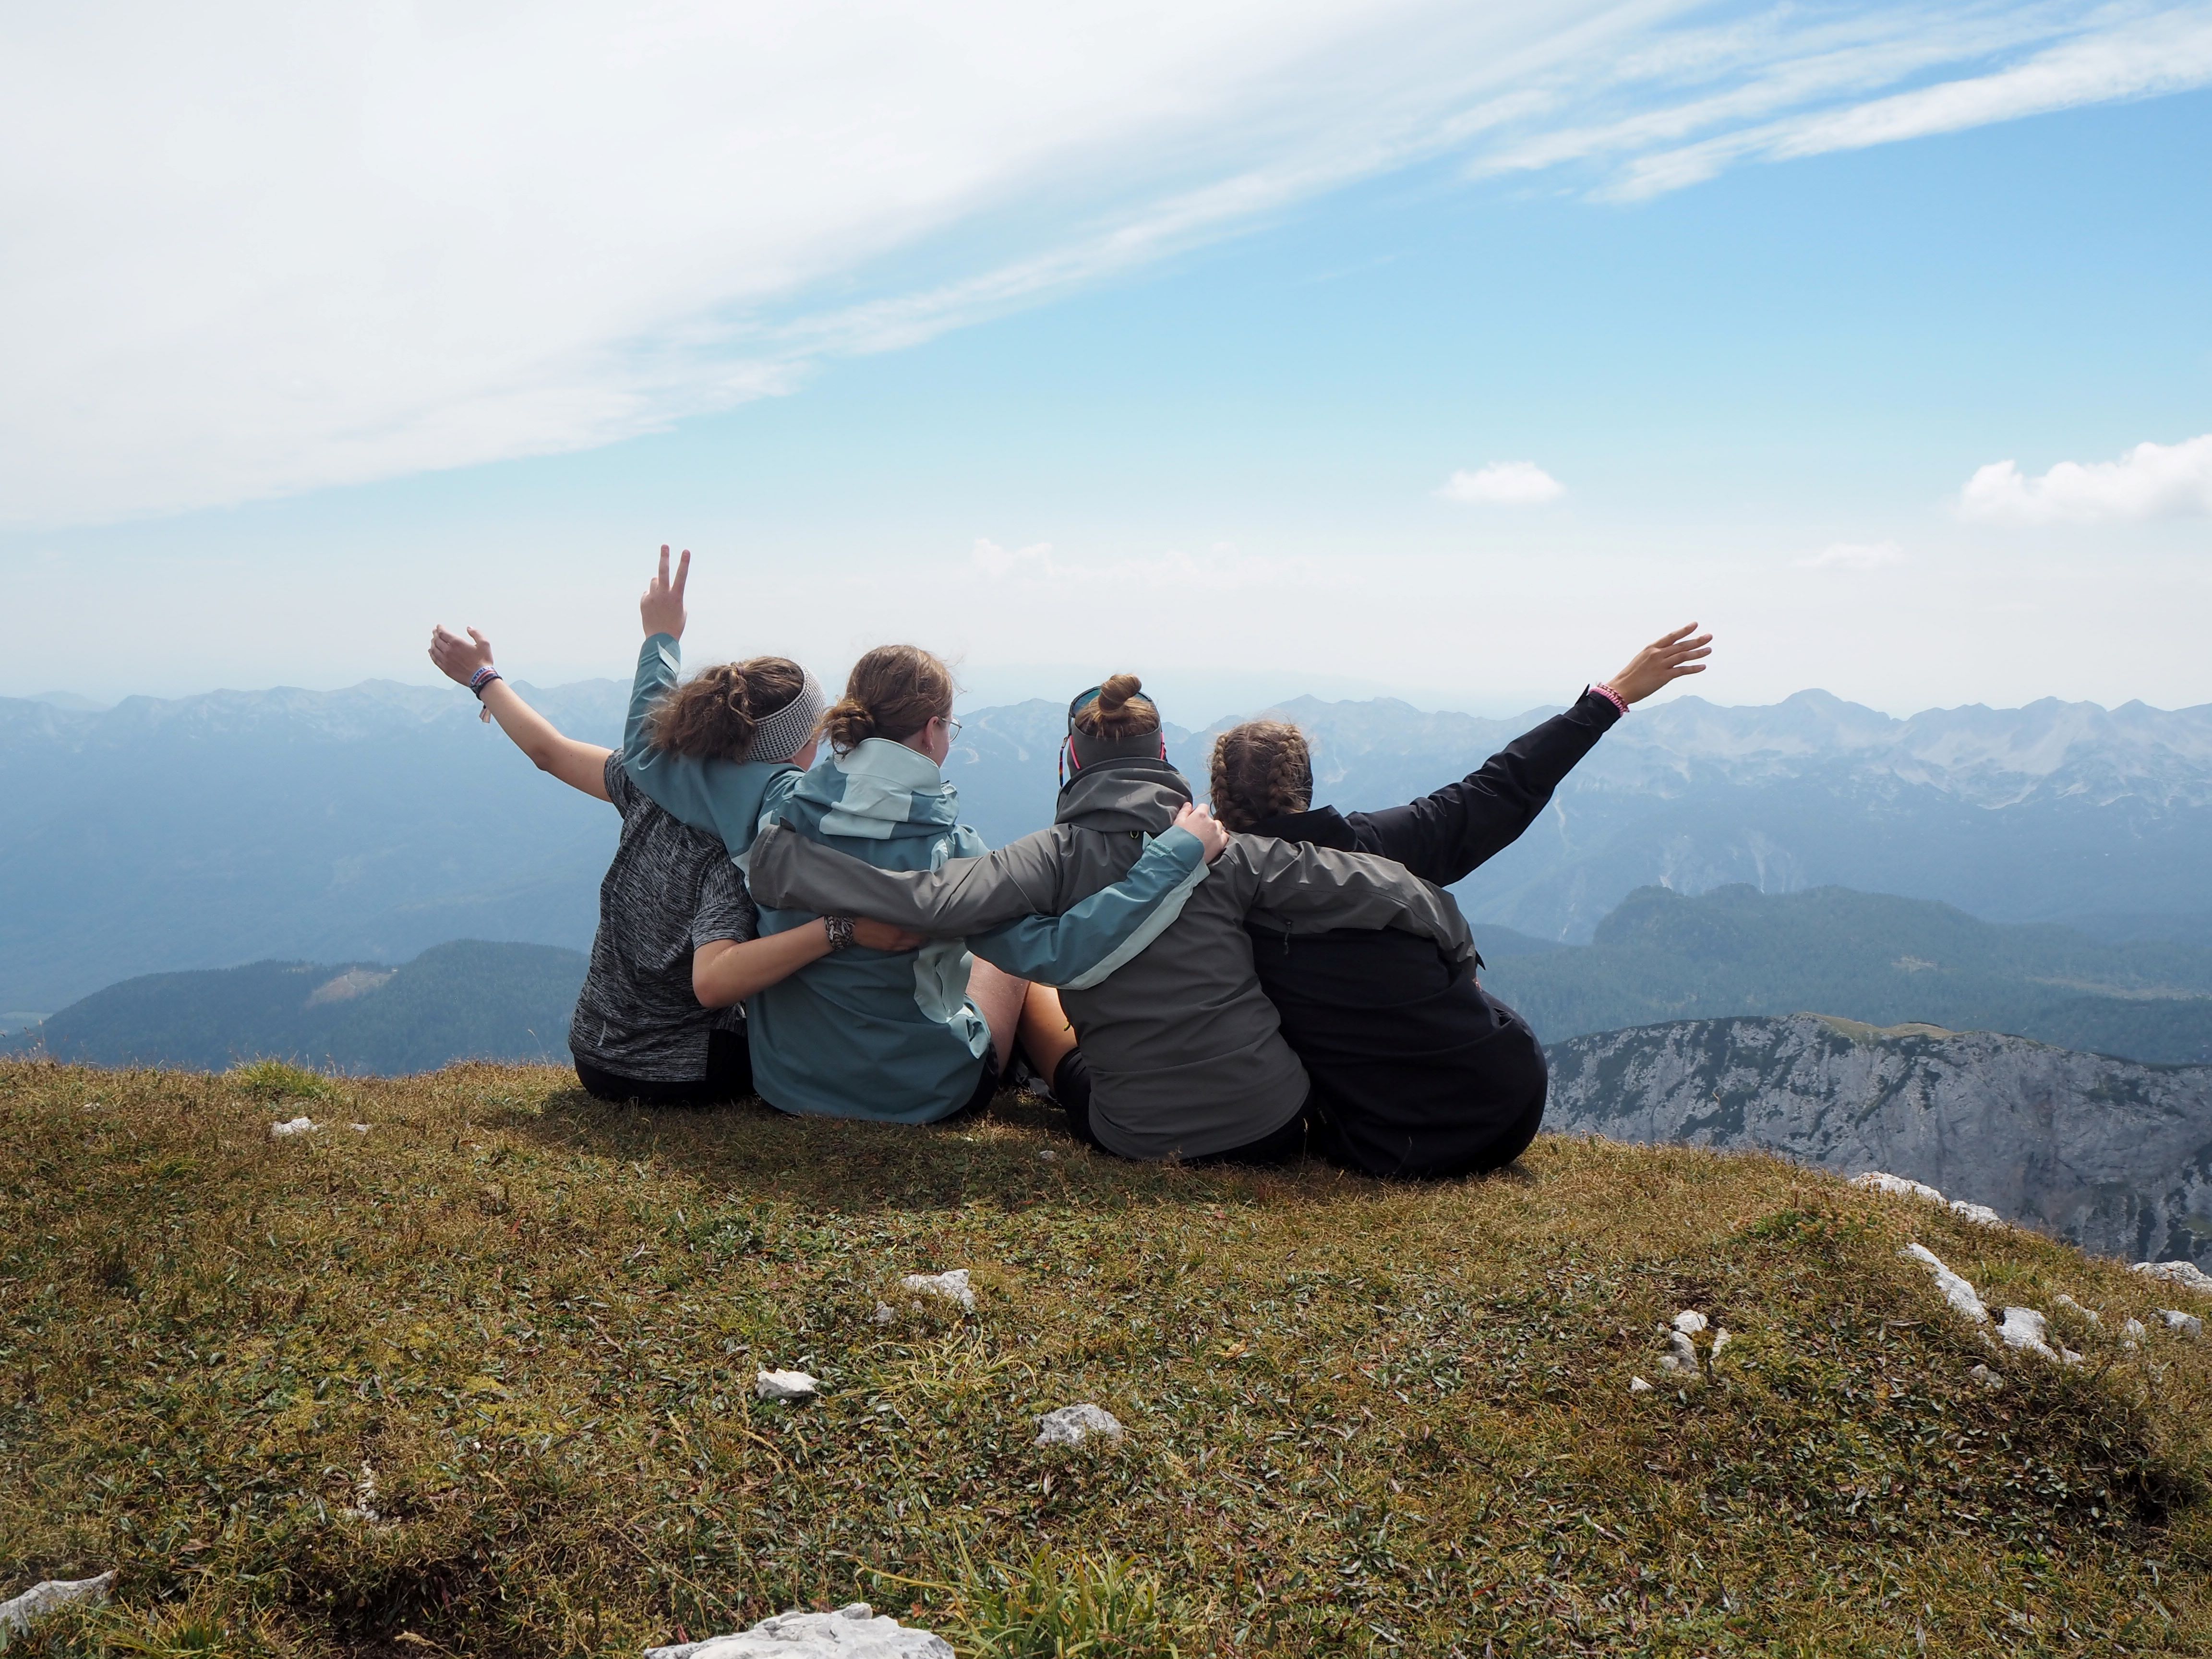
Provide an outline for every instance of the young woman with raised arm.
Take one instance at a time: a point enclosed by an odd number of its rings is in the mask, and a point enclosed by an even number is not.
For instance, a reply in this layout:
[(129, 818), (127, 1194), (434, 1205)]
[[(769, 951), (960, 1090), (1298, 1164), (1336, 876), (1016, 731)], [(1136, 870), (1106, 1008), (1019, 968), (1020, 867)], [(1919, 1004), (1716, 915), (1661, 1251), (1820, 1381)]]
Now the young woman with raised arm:
[[(1029, 980), (1060, 984), (1098, 970), (1218, 853), (1223, 839), (1207, 815), (1187, 811), (1120, 869), (1115, 884), (1063, 915), (1008, 911), (990, 945), (969, 939), (985, 962), (971, 962), (962, 924), (927, 928), (933, 940), (913, 955), (891, 957), (856, 942), (761, 992), (748, 1004), (755, 1083), (765, 1101), (789, 1112), (914, 1122), (934, 1121), (988, 1100), (1008, 1068)], [(957, 792), (940, 770), (957, 734), (951, 676), (940, 660), (914, 646), (881, 647), (860, 659), (840, 699), (822, 718), (831, 752), (814, 761), (699, 757), (647, 741), (660, 708), (684, 694), (678, 684), (689, 551), (672, 571), (667, 548), (640, 605), (644, 629), (622, 763), (637, 787), (686, 823), (718, 835), (741, 866), (748, 866), (757, 836), (768, 823), (886, 870), (926, 871), (986, 849), (976, 832), (959, 823)], [(766, 939), (818, 913), (801, 908), (763, 907), (760, 926)]]
[[(1548, 1085), (1541, 1045), (1526, 1023), (1477, 982), (1401, 933), (1347, 931), (1293, 939), (1255, 919), (1252, 932), (1261, 984), (1281, 1016), (1282, 1034), (1314, 1081), (1310, 1117), (1317, 1149), (1377, 1176), (1442, 1176), (1504, 1167), (1527, 1148), (1540, 1124)], [(1613, 679), (1589, 687), (1571, 708), (1527, 732), (1468, 776), (1409, 804), (1368, 813), (1311, 806), (1312, 772), (1306, 738), (1292, 725), (1247, 721), (1217, 738), (1210, 764), (1212, 806), (1224, 825), (1246, 834), (1386, 857), (1437, 887), (1454, 884), (1513, 842), (1537, 818), (1567, 773), (1632, 707), (1680, 678), (1703, 672), (1711, 639), (1692, 624), (1664, 635), (1638, 652)]]
[[(433, 630), (428, 654), (443, 674), (475, 691), (487, 714), (537, 767), (574, 789), (614, 805), (623, 817), (619, 842), (601, 886), (599, 919), (568, 1036), (579, 1080), (595, 1097), (655, 1104), (703, 1104), (743, 1097), (754, 1091), (744, 1002), (830, 952), (837, 924), (821, 919), (758, 938), (757, 908), (719, 840), (681, 824), (631, 784), (616, 751), (568, 737), (523, 699), (495, 668), (491, 642), (471, 627), (465, 638), (441, 626)], [(763, 752), (801, 765), (811, 763), (820, 700), (803, 671), (784, 659), (764, 658), (708, 670), (665, 707), (652, 739), (686, 752), (712, 756)], [(854, 942), (886, 951), (913, 951), (921, 936), (865, 921), (848, 923)]]

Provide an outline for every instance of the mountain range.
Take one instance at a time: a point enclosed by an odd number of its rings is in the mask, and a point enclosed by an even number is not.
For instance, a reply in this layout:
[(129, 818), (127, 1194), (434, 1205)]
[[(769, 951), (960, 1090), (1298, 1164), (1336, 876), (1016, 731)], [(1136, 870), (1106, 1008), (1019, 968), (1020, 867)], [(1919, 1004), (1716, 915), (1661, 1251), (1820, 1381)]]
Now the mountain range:
[(566, 1033), (587, 963), (582, 953), (558, 947), (459, 939), (436, 947), (396, 968), (365, 962), (325, 963), (267, 960), (235, 968), (143, 975), (106, 988), (12, 1038), (0, 1038), (0, 1053), (35, 1051), (64, 1062), (222, 1071), (242, 1060), (267, 1058), (356, 1074), (398, 1075), (431, 1070), (459, 1058), (568, 1062)]
[(1878, 1170), (1908, 1178), (2097, 1252), (2129, 1260), (2186, 1260), (2212, 1265), (2212, 1066), (2150, 1066), (1990, 1033), (1959, 1034), (1925, 1025), (1882, 1029), (1831, 1018), (1693, 1020), (1575, 1038), (1548, 1049), (1553, 1076), (1547, 1127), (1624, 1140), (1770, 1151), (1845, 1175)]
[[(538, 775), (456, 689), (374, 682), (340, 691), (228, 691), (174, 700), (133, 698), (102, 711), (0, 698), (0, 1012), (46, 1012), (127, 976), (272, 958), (393, 963), (454, 937), (503, 938), (582, 948), (591, 935), (599, 879), (614, 842), (612, 813)], [(1460, 889), (1471, 919), (1538, 939), (1581, 944), (1631, 891), (1653, 884), (1688, 894), (1738, 883), (1774, 894), (1830, 884), (1942, 901), (1991, 921), (2067, 921), (2112, 939), (2212, 940), (2212, 707), (2172, 711), (2045, 702), (2016, 710), (1961, 708), (1898, 719), (1811, 690), (1771, 707), (1727, 708), (1686, 696), (1638, 709), (1576, 770), (1536, 826)], [(1463, 774), (1548, 710), (1500, 720), (1419, 710), (1404, 702), (1297, 700), (1261, 713), (1297, 720), (1314, 739), (1319, 796), (1348, 809), (1395, 804)], [(948, 770), (970, 822), (998, 844), (1049, 821), (1063, 708), (1038, 700), (971, 711)], [(526, 693), (568, 732), (596, 742), (617, 740), (626, 686), (599, 680)], [(1208, 732), (1170, 727), (1170, 753), (1202, 788)]]
[(1881, 1026), (1911, 1022), (2024, 1036), (2063, 1047), (2160, 1063), (2212, 1063), (2212, 949), (2162, 940), (2108, 941), (2061, 925), (1987, 923), (1942, 902), (1825, 887), (1782, 895), (1733, 884), (1693, 897), (1656, 886), (1635, 890), (1599, 923), (1589, 945), (1564, 946), (1496, 928), (1480, 930), (1489, 988), (1522, 1012), (1545, 1041), (1692, 1018), (1820, 1011)]

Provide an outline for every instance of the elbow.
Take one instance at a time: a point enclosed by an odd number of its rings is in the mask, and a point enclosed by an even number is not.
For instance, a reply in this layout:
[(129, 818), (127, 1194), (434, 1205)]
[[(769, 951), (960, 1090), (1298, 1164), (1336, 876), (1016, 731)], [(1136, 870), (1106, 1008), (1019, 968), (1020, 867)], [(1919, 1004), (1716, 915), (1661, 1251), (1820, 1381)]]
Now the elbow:
[(559, 756), (550, 746), (535, 745), (526, 750), (526, 756), (538, 770), (550, 774), (558, 771)]

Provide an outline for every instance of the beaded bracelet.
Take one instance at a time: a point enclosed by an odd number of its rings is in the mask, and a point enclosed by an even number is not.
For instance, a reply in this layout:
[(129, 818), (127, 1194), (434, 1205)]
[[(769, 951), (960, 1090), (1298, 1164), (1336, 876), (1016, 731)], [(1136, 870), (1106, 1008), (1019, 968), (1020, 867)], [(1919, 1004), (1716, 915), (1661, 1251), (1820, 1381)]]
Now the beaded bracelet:
[(830, 914), (823, 918), (830, 950), (833, 953), (850, 948), (854, 944), (854, 923), (851, 917)]
[(1607, 684), (1601, 682), (1591, 685), (1589, 690), (1610, 702), (1623, 716), (1629, 712), (1630, 705), (1617, 691)]

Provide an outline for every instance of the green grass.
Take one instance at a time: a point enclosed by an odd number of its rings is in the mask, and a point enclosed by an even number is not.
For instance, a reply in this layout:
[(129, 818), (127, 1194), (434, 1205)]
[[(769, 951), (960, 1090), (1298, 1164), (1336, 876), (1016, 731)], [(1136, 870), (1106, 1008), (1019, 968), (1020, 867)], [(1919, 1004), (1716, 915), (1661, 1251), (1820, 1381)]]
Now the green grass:
[[(1546, 1138), (1505, 1177), (1398, 1189), (1324, 1170), (1258, 1173), (1135, 1167), (1085, 1152), (1010, 1099), (985, 1121), (931, 1130), (605, 1107), (554, 1070), (470, 1066), (397, 1082), (318, 1078), (325, 1133), (272, 1141), (296, 1079), (0, 1067), (0, 1590), (118, 1567), (113, 1607), (54, 1619), (18, 1646), (41, 1655), (611, 1655), (860, 1598), (933, 1626), (973, 1654), (1934, 1654), (2212, 1652), (2207, 1445), (2212, 1350), (2157, 1331), (2141, 1354), (2118, 1346), (2117, 1325), (2180, 1294), (2027, 1233), (1987, 1231), (1766, 1159)], [(2061, 1291), (2105, 1313), (2101, 1328), (2053, 1321), (2088, 1363), (2067, 1370), (1988, 1351), (1895, 1252), (1917, 1238), (2001, 1303), (2052, 1308)], [(1691, 1305), (1735, 1334), (1713, 1384), (1631, 1395), (1632, 1373), (1660, 1382), (1661, 1323)], [(1090, 1399), (1129, 1426), (1118, 1449), (1035, 1449), (1037, 1414)], [(900, 1274), (970, 1267), (977, 1309), (908, 1308)], [(823, 1395), (796, 1407), (753, 1399), (757, 1369), (811, 1370)], [(1984, 1360), (2006, 1379), (1990, 1393), (1967, 1375)]]

